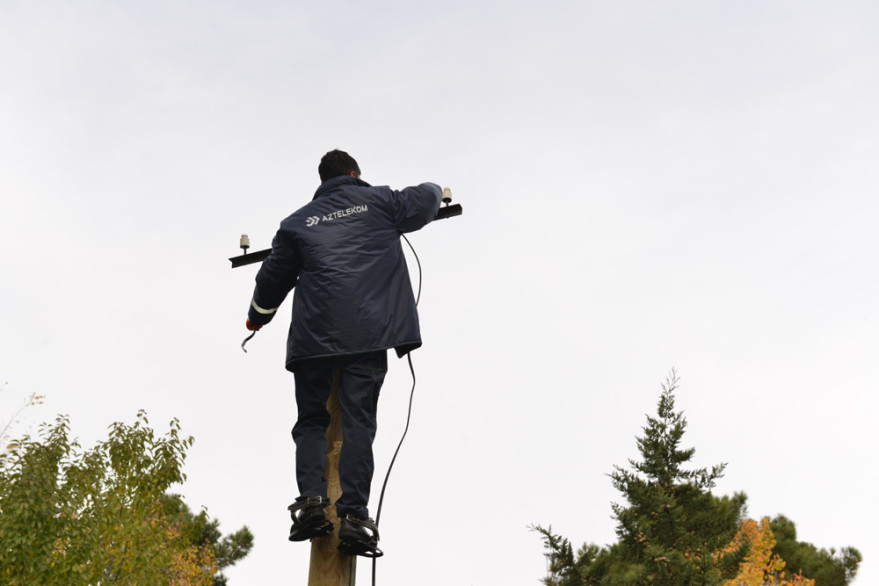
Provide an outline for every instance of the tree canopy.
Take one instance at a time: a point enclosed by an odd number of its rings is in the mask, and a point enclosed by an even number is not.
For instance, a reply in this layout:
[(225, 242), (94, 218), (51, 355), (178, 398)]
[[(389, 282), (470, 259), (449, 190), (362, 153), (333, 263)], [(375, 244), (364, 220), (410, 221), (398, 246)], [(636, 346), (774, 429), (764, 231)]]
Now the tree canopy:
[[(219, 570), (233, 565), (248, 554), (253, 544), (253, 535), (246, 526), (233, 533), (224, 536), (219, 528), (219, 520), (210, 518), (204, 509), (195, 515), (179, 494), (165, 494), (161, 499), (164, 514), (173, 525), (179, 528), (182, 537), (192, 546), (199, 548), (205, 547), (209, 549)], [(213, 586), (226, 586), (227, 580), (221, 571), (214, 576)]]
[(820, 549), (811, 544), (797, 541), (796, 528), (794, 522), (781, 514), (771, 520), (770, 527), (777, 541), (772, 551), (785, 560), (789, 569), (814, 578), (817, 586), (843, 586), (850, 583), (855, 578), (859, 564), (862, 560), (861, 552), (852, 547), (844, 547), (837, 551), (833, 549)]
[(54, 423), (41, 426), (37, 438), (27, 437), (12, 443), (0, 454), (0, 583), (24, 586), (50, 584), (190, 585), (225, 583), (219, 569), (245, 556), (252, 544), (252, 537), (246, 527), (227, 538), (220, 538), (216, 522), (207, 519), (206, 512), (194, 517), (179, 497), (166, 494), (171, 486), (186, 479), (181, 468), (193, 438), (181, 436), (179, 421), (173, 419), (165, 436), (158, 436), (150, 427), (145, 413), (139, 412), (135, 424), (113, 423), (108, 437), (89, 450), (82, 450), (76, 439), (71, 439), (68, 417), (59, 416)]
[[(729, 584), (775, 584), (831, 586), (846, 584), (855, 576), (860, 555), (854, 548), (843, 548), (841, 557), (795, 541), (795, 533), (790, 537), (790, 527), (766, 520), (761, 523), (745, 518), (747, 497), (742, 491), (730, 496), (716, 496), (711, 491), (725, 469), (725, 462), (709, 468), (687, 468), (695, 452), (695, 448), (683, 448), (681, 443), (688, 423), (682, 412), (675, 411), (674, 393), (680, 381), (673, 370), (664, 383), (655, 416), (648, 416), (642, 436), (635, 438), (641, 460), (630, 460), (628, 469), (616, 465), (610, 476), (613, 486), (623, 494), (626, 503), (612, 503), (618, 542), (604, 547), (586, 543), (575, 553), (569, 540), (541, 526), (531, 527), (542, 535), (550, 574), (542, 582), (548, 586), (602, 585), (691, 586)], [(821, 572), (845, 577), (843, 582), (828, 581)], [(777, 541), (773, 534), (776, 528), (788, 530)], [(785, 573), (785, 566), (795, 560), (792, 567), (798, 574)]]

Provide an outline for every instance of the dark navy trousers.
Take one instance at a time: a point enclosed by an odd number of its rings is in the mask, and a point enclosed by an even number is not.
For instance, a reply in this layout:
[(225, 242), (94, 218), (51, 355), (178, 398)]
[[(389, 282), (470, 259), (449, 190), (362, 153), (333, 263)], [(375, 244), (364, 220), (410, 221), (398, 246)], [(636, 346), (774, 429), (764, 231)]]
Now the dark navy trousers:
[(328, 495), (325, 468), (328, 447), (326, 432), (330, 422), (330, 415), (326, 408), (334, 382), (338, 376), (338, 396), (341, 408), (343, 440), (339, 464), (339, 471), (342, 495), (335, 504), (340, 518), (350, 513), (353, 517), (368, 518), (367, 508), (374, 469), (372, 446), (377, 428), (377, 406), (379, 395), (387, 370), (387, 352), (384, 350), (372, 353), (301, 361), (294, 366), (295, 392), (298, 412), (298, 419), (291, 433), (296, 446), (296, 475), (300, 498)]

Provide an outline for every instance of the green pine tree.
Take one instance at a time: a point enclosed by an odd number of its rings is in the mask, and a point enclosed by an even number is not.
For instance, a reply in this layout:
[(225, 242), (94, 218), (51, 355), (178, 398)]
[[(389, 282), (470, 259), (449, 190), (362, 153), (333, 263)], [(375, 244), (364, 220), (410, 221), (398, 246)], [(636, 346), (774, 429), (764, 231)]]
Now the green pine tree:
[[(731, 497), (713, 495), (711, 491), (725, 470), (725, 463), (709, 468), (687, 469), (696, 450), (681, 447), (687, 424), (683, 412), (676, 412), (674, 394), (679, 381), (673, 369), (663, 386), (655, 417), (648, 416), (643, 436), (636, 438), (641, 460), (629, 460), (630, 470), (616, 466), (610, 475), (613, 485), (625, 496), (626, 504), (612, 504), (617, 524), (618, 543), (603, 547), (587, 544), (575, 552), (569, 540), (552, 532), (551, 527), (531, 526), (543, 539), (549, 574), (542, 582), (547, 586), (577, 586), (590, 585), (613, 586), (712, 586), (735, 578), (749, 551), (749, 544), (744, 540), (737, 546), (734, 538), (743, 521), (747, 495), (738, 492)], [(769, 523), (777, 543), (771, 552), (787, 563), (785, 570), (815, 580), (815, 586), (844, 586), (854, 579), (862, 556), (854, 547), (827, 550), (797, 541), (794, 523), (781, 515)]]
[(733, 539), (745, 511), (746, 497), (742, 492), (730, 497), (716, 497), (710, 491), (721, 476), (726, 464), (691, 470), (686, 468), (696, 451), (692, 448), (682, 449), (681, 443), (687, 424), (682, 412), (675, 412), (674, 393), (679, 383), (674, 369), (663, 385), (656, 416), (648, 416), (643, 436), (636, 439), (641, 461), (629, 460), (631, 471), (616, 465), (610, 476), (614, 485), (625, 497), (627, 504), (612, 504), (617, 524), (618, 543), (602, 548), (592, 545), (583, 546), (575, 556), (569, 541), (539, 526), (532, 527), (543, 536), (550, 572), (544, 583), (548, 586), (571, 586), (584, 584), (666, 586), (686, 585), (691, 586), (718, 584), (724, 579), (735, 575), (738, 564), (748, 552), (746, 546), (722, 557), (715, 553)]
[(772, 551), (785, 561), (788, 570), (815, 580), (815, 586), (845, 586), (855, 578), (862, 555), (858, 550), (852, 547), (844, 547), (838, 552), (834, 549), (819, 549), (811, 544), (797, 541), (796, 528), (794, 522), (781, 514), (771, 520), (770, 527), (776, 539), (776, 544)]
[(616, 532), (620, 540), (617, 567), (629, 569), (624, 573), (629, 584), (678, 585), (714, 584), (734, 575), (738, 564), (747, 552), (744, 548), (720, 559), (714, 554), (733, 539), (745, 511), (746, 497), (742, 492), (729, 497), (716, 497), (710, 491), (722, 476), (726, 464), (690, 470), (686, 468), (695, 453), (695, 448), (681, 448), (681, 442), (688, 424), (682, 412), (676, 412), (674, 396), (679, 380), (674, 369), (662, 386), (656, 417), (648, 416), (643, 436), (636, 439), (641, 461), (630, 460), (631, 471), (616, 465), (611, 477), (613, 484), (626, 498), (628, 505), (613, 503), (613, 511), (618, 523)]

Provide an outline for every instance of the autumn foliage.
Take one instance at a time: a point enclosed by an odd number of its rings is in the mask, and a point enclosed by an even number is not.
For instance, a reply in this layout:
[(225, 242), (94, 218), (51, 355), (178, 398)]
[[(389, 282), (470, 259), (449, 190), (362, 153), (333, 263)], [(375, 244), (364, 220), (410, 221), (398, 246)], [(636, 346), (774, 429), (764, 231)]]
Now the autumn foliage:
[(722, 586), (814, 586), (816, 581), (805, 578), (801, 575), (788, 575), (785, 571), (786, 564), (782, 558), (772, 552), (777, 542), (770, 528), (769, 518), (767, 517), (760, 522), (750, 519), (744, 519), (733, 541), (720, 552), (722, 554), (739, 550), (743, 544), (747, 545), (747, 554), (739, 566), (739, 572), (734, 578), (724, 582)]

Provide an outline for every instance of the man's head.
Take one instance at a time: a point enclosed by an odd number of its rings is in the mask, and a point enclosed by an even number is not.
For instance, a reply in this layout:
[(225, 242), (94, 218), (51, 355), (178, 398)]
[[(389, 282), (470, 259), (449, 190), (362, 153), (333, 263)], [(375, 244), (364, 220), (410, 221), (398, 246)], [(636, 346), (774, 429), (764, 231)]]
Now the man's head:
[(334, 177), (340, 176), (351, 175), (357, 177), (361, 174), (360, 169), (355, 159), (345, 152), (340, 150), (332, 150), (324, 155), (321, 160), (318, 169), (321, 182), (324, 182)]

